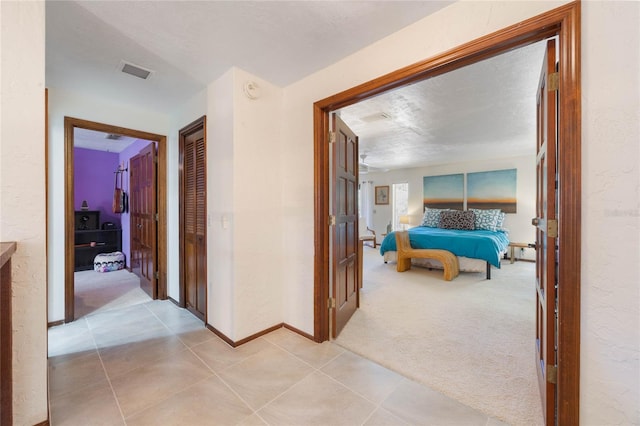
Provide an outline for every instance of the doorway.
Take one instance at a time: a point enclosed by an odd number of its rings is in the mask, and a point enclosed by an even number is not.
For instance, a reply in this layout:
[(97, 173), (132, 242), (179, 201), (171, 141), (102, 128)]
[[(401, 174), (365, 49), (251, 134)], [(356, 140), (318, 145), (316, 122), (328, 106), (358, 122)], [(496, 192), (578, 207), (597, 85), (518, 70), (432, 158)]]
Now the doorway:
[(148, 140), (157, 143), (158, 152), (157, 195), (158, 204), (157, 211), (157, 233), (158, 237), (157, 254), (157, 276), (153, 285), (156, 289), (156, 297), (162, 299), (166, 298), (166, 193), (166, 136), (94, 122), (69, 117), (65, 117), (65, 217), (65, 322), (72, 322), (75, 318), (75, 280), (74, 276), (75, 262), (75, 239), (74, 178), (74, 137), (75, 129), (84, 129)]
[(563, 214), (559, 229), (559, 259), (558, 270), (559, 282), (566, 284), (558, 288), (558, 315), (560, 319), (557, 343), (558, 353), (557, 397), (554, 406), (547, 409), (555, 410), (557, 424), (577, 424), (579, 420), (579, 352), (580, 236), (580, 171), (581, 167), (580, 146), (580, 3), (572, 3), (471, 42), (420, 63), (415, 64), (314, 103), (315, 201), (315, 247), (314, 338), (318, 343), (329, 339), (329, 330), (329, 252), (330, 228), (326, 226), (326, 219), (329, 215), (329, 189), (325, 183), (329, 181), (329, 153), (328, 142), (329, 114), (333, 111), (389, 90), (444, 73), (526, 44), (558, 36), (560, 57), (559, 87), (561, 92), (559, 124), (558, 169), (560, 198), (559, 207)]

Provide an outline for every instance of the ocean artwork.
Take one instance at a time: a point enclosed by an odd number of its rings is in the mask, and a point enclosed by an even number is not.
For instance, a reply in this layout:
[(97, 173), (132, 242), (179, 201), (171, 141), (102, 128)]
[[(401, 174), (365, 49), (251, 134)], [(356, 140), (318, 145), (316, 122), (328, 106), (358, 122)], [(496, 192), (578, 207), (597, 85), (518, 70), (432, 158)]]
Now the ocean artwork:
[(467, 209), (473, 208), (478, 209), (499, 209), (506, 213), (517, 213), (517, 207), (516, 189), (517, 185), (517, 169), (502, 170), (471, 173), (467, 173)]
[(464, 174), (455, 174), (435, 176), (425, 176), (423, 179), (423, 207), (463, 210), (464, 202)]

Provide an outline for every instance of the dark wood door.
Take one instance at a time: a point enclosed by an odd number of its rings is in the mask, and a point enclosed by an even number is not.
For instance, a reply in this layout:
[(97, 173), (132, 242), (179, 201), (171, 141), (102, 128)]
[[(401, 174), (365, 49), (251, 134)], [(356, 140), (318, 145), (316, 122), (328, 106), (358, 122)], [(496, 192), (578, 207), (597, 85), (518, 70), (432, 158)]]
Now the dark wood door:
[(537, 96), (537, 187), (536, 216), (533, 220), (533, 224), (536, 228), (536, 290), (537, 296), (536, 311), (536, 342), (538, 379), (546, 425), (555, 425), (556, 399), (557, 351), (556, 333), (557, 329), (557, 263), (558, 257), (557, 244), (558, 226), (557, 203), (557, 168), (556, 163), (557, 151), (557, 85), (555, 40), (549, 40), (540, 78)]
[(140, 277), (140, 286), (152, 299), (157, 299), (157, 219), (156, 196), (156, 150), (155, 143), (151, 143), (130, 160), (130, 195), (129, 206), (131, 226), (131, 271)]
[(184, 307), (206, 322), (207, 299), (206, 234), (207, 219), (206, 208), (206, 150), (205, 123), (204, 117), (180, 131), (181, 193), (180, 211), (181, 219), (181, 285)]
[(333, 337), (336, 337), (359, 306), (358, 263), (358, 238), (357, 234), (358, 220), (357, 190), (358, 180), (358, 138), (337, 115), (333, 113), (332, 118), (332, 170), (333, 190), (332, 209), (335, 222), (333, 229), (333, 270), (332, 289), (334, 309), (332, 311), (332, 323)]

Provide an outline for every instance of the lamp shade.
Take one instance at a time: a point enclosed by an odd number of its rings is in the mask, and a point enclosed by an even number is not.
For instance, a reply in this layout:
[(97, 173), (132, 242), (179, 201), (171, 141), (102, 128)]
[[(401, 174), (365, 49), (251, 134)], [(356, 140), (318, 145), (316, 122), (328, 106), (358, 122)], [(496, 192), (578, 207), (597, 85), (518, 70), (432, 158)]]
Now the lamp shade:
[(410, 216), (408, 215), (401, 215), (399, 218), (399, 222), (400, 224), (404, 224), (406, 225), (410, 224)]

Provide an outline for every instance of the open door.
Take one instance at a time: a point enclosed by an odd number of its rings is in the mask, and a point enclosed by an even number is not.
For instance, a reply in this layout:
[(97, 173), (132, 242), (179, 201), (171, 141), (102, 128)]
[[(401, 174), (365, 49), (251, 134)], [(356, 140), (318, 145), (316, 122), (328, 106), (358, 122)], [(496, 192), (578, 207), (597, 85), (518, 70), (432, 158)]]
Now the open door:
[(129, 202), (131, 238), (131, 271), (140, 277), (140, 286), (148, 295), (154, 299), (158, 298), (157, 285), (157, 221), (158, 217), (156, 206), (156, 150), (155, 143), (151, 143), (130, 160), (130, 198)]
[(536, 228), (536, 331), (537, 371), (545, 423), (550, 426), (556, 424), (557, 340), (557, 266), (558, 257), (557, 248), (558, 227), (557, 202), (557, 169), (556, 165), (557, 149), (557, 104), (558, 90), (556, 66), (556, 51), (555, 40), (549, 40), (541, 73), (537, 96), (537, 180), (536, 217), (531, 221)]
[(334, 112), (332, 116), (332, 186), (333, 190), (332, 207), (333, 241), (332, 248), (333, 254), (332, 297), (331, 301), (332, 311), (332, 338), (336, 337), (359, 306), (358, 265), (358, 207), (357, 203), (358, 171), (358, 138)]

